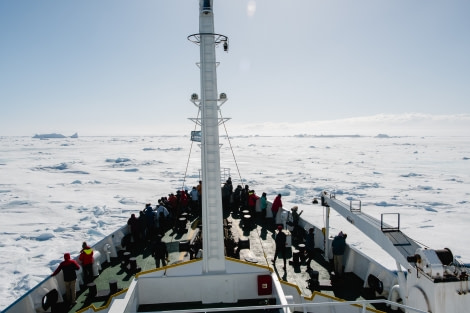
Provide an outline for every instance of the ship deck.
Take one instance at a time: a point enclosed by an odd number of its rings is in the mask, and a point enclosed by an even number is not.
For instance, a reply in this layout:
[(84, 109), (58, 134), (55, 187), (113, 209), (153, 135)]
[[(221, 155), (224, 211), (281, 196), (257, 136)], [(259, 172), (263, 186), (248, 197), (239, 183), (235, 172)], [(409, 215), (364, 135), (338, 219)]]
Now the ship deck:
[[(271, 267), (281, 280), (298, 286), (304, 297), (312, 297), (313, 290), (309, 289), (309, 280), (312, 275), (318, 275), (318, 282), (315, 291), (346, 300), (372, 299), (371, 294), (363, 285), (363, 281), (352, 273), (345, 273), (341, 280), (334, 279), (330, 262), (326, 262), (323, 257), (322, 250), (316, 249), (315, 259), (311, 263), (311, 269), (307, 269), (304, 259), (300, 258), (300, 262), (294, 262), (293, 251), (297, 251), (299, 242), (293, 241), (291, 247), (287, 249), (287, 268), (283, 270), (283, 258), (278, 258), (274, 265), (272, 261), (275, 249), (275, 226), (272, 219), (257, 217), (252, 221), (251, 227), (242, 227), (243, 223), (238, 212), (228, 211), (223, 213), (225, 228), (231, 231), (236, 246), (227, 247), (227, 255), (258, 264)], [(87, 286), (83, 286), (77, 294), (77, 301), (74, 306), (61, 310), (61, 312), (79, 312), (92, 305), (96, 309), (108, 305), (110, 300), (110, 293), (116, 293), (116, 289), (110, 292), (110, 282), (117, 283), (117, 288), (117, 292), (125, 292), (137, 273), (156, 269), (155, 261), (151, 254), (151, 244), (148, 240), (128, 245), (126, 251), (128, 256), (135, 258), (138, 272), (129, 270), (129, 266), (122, 266), (124, 255), (123, 250), (118, 258), (112, 258), (111, 262), (102, 264), (102, 269), (99, 276), (95, 277), (93, 281), (97, 292), (94, 297)], [(180, 232), (171, 227), (163, 235), (163, 240), (167, 245), (169, 256), (168, 265), (180, 263), (190, 259), (190, 252), (180, 252), (180, 241), (190, 241), (200, 229), (199, 218), (188, 215), (186, 231)], [(221, 306), (227, 308), (227, 312), (231, 311), (226, 304), (217, 304), (210, 306), (204, 306), (200, 303), (166, 304), (147, 305), (139, 307), (139, 312), (190, 309), (196, 309)], [(238, 250), (240, 240), (245, 241), (249, 238), (249, 249)], [(260, 305), (259, 302), (236, 303), (232, 306)], [(390, 311), (385, 305), (372, 308), (386, 312)]]

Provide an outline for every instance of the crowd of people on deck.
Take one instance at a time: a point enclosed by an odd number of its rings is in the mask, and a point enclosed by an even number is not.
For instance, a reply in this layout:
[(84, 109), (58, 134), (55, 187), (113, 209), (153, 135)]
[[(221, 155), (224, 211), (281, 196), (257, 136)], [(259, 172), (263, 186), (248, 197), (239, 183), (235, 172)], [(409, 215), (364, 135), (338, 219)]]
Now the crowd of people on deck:
[[(152, 255), (155, 259), (156, 267), (166, 266), (168, 262), (168, 252), (166, 243), (162, 239), (165, 233), (170, 229), (176, 229), (178, 225), (178, 218), (182, 213), (186, 213), (193, 218), (200, 217), (202, 213), (202, 181), (196, 186), (192, 187), (190, 191), (183, 189), (170, 194), (166, 197), (161, 197), (153, 208), (151, 203), (147, 203), (144, 209), (140, 211), (138, 217), (133, 213), (127, 222), (132, 242), (136, 243), (143, 242), (150, 243)], [(221, 189), (223, 209), (235, 212), (242, 212), (247, 209), (251, 216), (265, 217), (268, 205), (267, 195), (264, 191), (260, 197), (247, 184), (243, 187), (239, 184), (234, 190), (230, 176), (223, 185)], [(64, 259), (51, 276), (55, 276), (62, 270), (66, 287), (66, 300), (72, 305), (76, 303), (75, 293), (76, 271), (83, 267), (84, 280), (85, 284), (93, 281), (93, 249), (84, 241), (77, 262), (72, 259), (69, 253), (64, 253)], [(292, 221), (286, 223), (293, 228), (292, 235), (305, 245), (307, 271), (310, 270), (310, 265), (315, 255), (315, 245), (314, 228), (309, 228), (308, 232), (299, 226), (300, 215), (304, 212), (298, 212), (298, 206), (293, 206), (291, 210)], [(276, 250), (272, 260), (274, 265), (279, 254), (283, 259), (283, 269), (286, 270), (286, 236), (282, 225), (276, 223), (277, 214), (283, 208), (282, 195), (278, 194), (272, 202), (271, 210), (274, 223), (273, 231), (275, 235)], [(346, 235), (341, 232), (334, 239), (332, 244), (334, 259), (334, 273), (339, 277), (343, 275), (342, 258), (346, 245)], [(258, 200), (260, 212), (257, 212), (256, 208)]]
[[(168, 251), (162, 247), (166, 245), (162, 239), (167, 230), (178, 227), (178, 218), (181, 213), (187, 213), (193, 217), (201, 216), (202, 198), (202, 181), (196, 186), (192, 187), (190, 191), (183, 189), (177, 191), (159, 199), (157, 205), (153, 208), (149, 202), (143, 210), (139, 212), (139, 218), (132, 214), (128, 222), (133, 242), (147, 241), (152, 244), (152, 253), (155, 258), (156, 266), (165, 265), (167, 259)], [(248, 210), (250, 216), (266, 217), (268, 205), (267, 195), (264, 191), (260, 198), (254, 190), (250, 189), (249, 185), (238, 185), (234, 188), (230, 176), (221, 187), (222, 209), (238, 213)], [(290, 216), (287, 225), (291, 227), (292, 240), (306, 245), (307, 269), (310, 269), (310, 264), (314, 257), (315, 244), (313, 228), (306, 230), (299, 226), (300, 216), (304, 212), (294, 205), (289, 212)], [(272, 203), (271, 209), (273, 220), (273, 230), (275, 234), (276, 250), (273, 262), (279, 253), (284, 259), (284, 270), (286, 265), (285, 252), (286, 241), (282, 225), (276, 223), (278, 213), (283, 208), (282, 195), (278, 193)], [(260, 211), (255, 210), (258, 202)]]
[(151, 203), (147, 203), (144, 209), (139, 212), (139, 216), (132, 214), (127, 223), (129, 227), (133, 242), (154, 241), (157, 236), (163, 234), (170, 229), (178, 227), (178, 219), (182, 213), (186, 213), (191, 216), (195, 217), (200, 216), (202, 207), (201, 200), (202, 182), (200, 180), (199, 185), (192, 188), (191, 191), (185, 190), (178, 190), (174, 193), (170, 193), (167, 197), (161, 197), (153, 208)]
[[(178, 190), (174, 193), (170, 193), (167, 197), (161, 197), (154, 208), (150, 202), (146, 204), (144, 209), (140, 211), (138, 216), (132, 214), (127, 223), (129, 226), (133, 242), (148, 241), (153, 240), (158, 233), (162, 235), (168, 230), (178, 226), (178, 219), (182, 213), (186, 213), (192, 217), (199, 217), (202, 212), (202, 180), (198, 185), (191, 188), (191, 190), (184, 189)], [(260, 198), (253, 189), (249, 189), (249, 185), (233, 187), (230, 176), (221, 187), (222, 203), (223, 210), (233, 210), (240, 213), (244, 210), (249, 210), (251, 216), (262, 215), (266, 216), (267, 203), (266, 192)], [(261, 213), (256, 212), (257, 200), (260, 200)]]

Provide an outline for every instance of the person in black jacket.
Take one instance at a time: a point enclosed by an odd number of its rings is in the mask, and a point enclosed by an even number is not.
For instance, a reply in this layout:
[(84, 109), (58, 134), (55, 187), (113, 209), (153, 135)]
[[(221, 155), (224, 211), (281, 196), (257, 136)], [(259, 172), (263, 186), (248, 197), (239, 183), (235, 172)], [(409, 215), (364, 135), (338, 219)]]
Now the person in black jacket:
[(162, 266), (166, 266), (166, 262), (168, 259), (168, 252), (167, 248), (166, 243), (162, 241), (162, 236), (159, 234), (156, 238), (155, 244), (153, 246), (152, 256), (154, 257), (156, 265), (156, 268), (160, 267), (160, 260), (162, 264)]
[(308, 234), (307, 234), (305, 243), (305, 247), (307, 255), (307, 261), (306, 259), (307, 266), (307, 270), (311, 268), (310, 265), (312, 260), (314, 259), (315, 253), (314, 254), (315, 245), (314, 228), (312, 227), (313, 228), (309, 228)]
[(65, 284), (66, 292), (66, 299), (69, 303), (74, 304), (76, 303), (76, 287), (75, 289), (77, 274), (76, 276), (76, 271), (80, 269), (79, 265), (76, 261), (71, 258), (69, 253), (64, 253), (64, 261), (61, 262), (58, 267), (50, 276), (56, 276), (62, 269)]
[(343, 273), (343, 256), (345, 251), (346, 245), (346, 240), (347, 234), (345, 234), (341, 231), (338, 235), (334, 237), (332, 244), (332, 247), (334, 259), (334, 271), (337, 276), (338, 277), (342, 277)]
[(274, 257), (272, 261), (274, 265), (279, 253), (281, 253), (283, 259), (284, 265), (283, 269), (286, 270), (286, 246), (287, 238), (286, 234), (283, 232), (283, 228), (280, 224), (278, 227), (278, 233), (275, 238), (275, 243), (276, 247)]

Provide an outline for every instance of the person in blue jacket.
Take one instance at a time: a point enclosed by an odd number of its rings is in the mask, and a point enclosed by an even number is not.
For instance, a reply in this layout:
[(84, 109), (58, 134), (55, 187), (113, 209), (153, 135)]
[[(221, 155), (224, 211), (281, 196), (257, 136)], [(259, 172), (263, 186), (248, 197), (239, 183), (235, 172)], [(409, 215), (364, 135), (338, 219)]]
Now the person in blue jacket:
[(264, 218), (266, 217), (267, 201), (267, 196), (265, 192), (263, 192), (261, 198), (260, 196), (260, 201), (261, 217)]

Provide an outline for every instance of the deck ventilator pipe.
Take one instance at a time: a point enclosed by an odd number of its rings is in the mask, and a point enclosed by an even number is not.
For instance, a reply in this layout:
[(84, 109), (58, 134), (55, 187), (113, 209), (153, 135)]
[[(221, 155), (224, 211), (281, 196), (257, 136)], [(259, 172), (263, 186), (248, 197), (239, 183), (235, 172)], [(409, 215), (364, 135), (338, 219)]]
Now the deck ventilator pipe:
[(106, 255), (107, 262), (110, 263), (110, 260), (111, 248), (110, 244), (105, 244), (104, 249), (104, 251)]
[[(399, 289), (400, 289), (399, 285), (393, 285), (390, 289), (389, 293), (388, 300), (396, 303), (400, 296), (399, 295)], [(392, 310), (397, 310), (398, 308), (397, 306), (389, 304), (386, 305), (389, 306), (390, 306)]]

